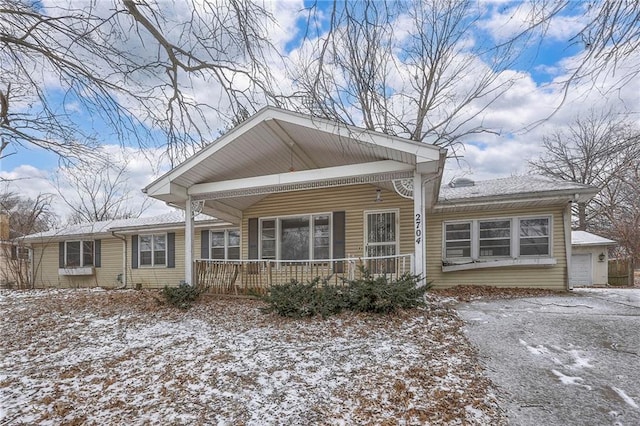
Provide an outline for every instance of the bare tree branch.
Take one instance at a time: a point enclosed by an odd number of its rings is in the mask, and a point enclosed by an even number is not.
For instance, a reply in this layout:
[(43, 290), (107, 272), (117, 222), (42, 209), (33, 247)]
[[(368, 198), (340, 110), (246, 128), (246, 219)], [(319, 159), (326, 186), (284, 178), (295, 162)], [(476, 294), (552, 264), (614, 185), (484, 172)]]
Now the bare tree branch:
[[(279, 104), (280, 96), (273, 91), (269, 56), (274, 50), (266, 36), (272, 18), (265, 8), (252, 2), (239, 0), (212, 1), (182, 0), (172, 3), (128, 0), (94, 1), (49, 8), (40, 2), (31, 4), (18, 0), (0, 0), (0, 59), (4, 66), (0, 78), (0, 135), (5, 155), (8, 146), (20, 147), (33, 144), (73, 160), (95, 160), (95, 151), (84, 142), (112, 137), (124, 144), (136, 143), (142, 147), (164, 141), (173, 164), (191, 154), (212, 140), (217, 132), (209, 123), (220, 119), (229, 123), (242, 109), (252, 112), (265, 103)], [(206, 99), (203, 88), (216, 97)]]
[(574, 207), (574, 212), (578, 219), (577, 229), (598, 231), (617, 240), (633, 256), (638, 259), (640, 255), (635, 240), (640, 239), (640, 227), (636, 226), (640, 219), (640, 187), (637, 182), (640, 176), (640, 129), (627, 117), (615, 117), (610, 112), (592, 113), (586, 117), (578, 117), (566, 131), (556, 131), (543, 139), (544, 151), (540, 158), (530, 161), (531, 171), (562, 180), (592, 185), (600, 188), (600, 193), (589, 202), (578, 202)]
[(138, 217), (149, 207), (149, 199), (134, 203), (131, 202), (131, 195), (134, 190), (130, 187), (127, 175), (128, 163), (118, 165), (112, 162), (107, 164), (82, 164), (62, 168), (54, 181), (60, 198), (73, 211), (67, 221), (71, 223), (81, 223)]

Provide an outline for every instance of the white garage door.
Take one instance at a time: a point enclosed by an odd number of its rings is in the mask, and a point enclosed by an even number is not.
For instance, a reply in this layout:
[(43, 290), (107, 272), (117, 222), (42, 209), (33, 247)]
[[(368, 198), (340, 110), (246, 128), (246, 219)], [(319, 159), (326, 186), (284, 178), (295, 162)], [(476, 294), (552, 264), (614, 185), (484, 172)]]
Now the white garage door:
[(573, 286), (588, 286), (593, 284), (592, 277), (591, 254), (572, 254), (571, 258), (570, 275), (570, 281)]

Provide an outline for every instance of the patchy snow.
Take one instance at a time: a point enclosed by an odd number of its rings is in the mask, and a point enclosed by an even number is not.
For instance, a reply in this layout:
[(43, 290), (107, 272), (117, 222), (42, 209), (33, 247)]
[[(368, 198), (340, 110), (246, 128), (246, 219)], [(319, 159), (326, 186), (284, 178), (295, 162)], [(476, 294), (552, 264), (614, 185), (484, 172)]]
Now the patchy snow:
[(532, 346), (522, 339), (519, 339), (519, 343), (527, 349), (532, 354), (538, 356), (543, 356), (555, 364), (572, 370), (576, 370), (586, 368), (592, 368), (591, 359), (584, 351), (577, 348), (573, 345), (569, 343), (566, 343), (567, 349), (557, 345), (551, 345), (548, 347), (544, 345), (540, 345)]
[(621, 389), (612, 386), (611, 389), (618, 394), (623, 401), (633, 408), (638, 409), (640, 408), (636, 402), (630, 397)]
[(552, 373), (559, 379), (562, 384), (569, 385), (573, 385), (582, 386), (591, 391), (591, 386), (585, 385), (581, 383), (584, 382), (584, 379), (580, 377), (576, 377), (568, 376), (558, 371), (559, 370), (551, 369)]
[(261, 301), (206, 299), (185, 312), (168, 308), (160, 303), (158, 293), (125, 291), (56, 290), (0, 293), (0, 308), (4, 318), (0, 367), (0, 423), (5, 424), (183, 424), (352, 424), (393, 422), (399, 424), (505, 424), (504, 416), (497, 406), (491, 383), (483, 376), (474, 351), (461, 332), (462, 323), (455, 312), (433, 297), (428, 307), (391, 316), (345, 314), (327, 319), (291, 320), (260, 312)]

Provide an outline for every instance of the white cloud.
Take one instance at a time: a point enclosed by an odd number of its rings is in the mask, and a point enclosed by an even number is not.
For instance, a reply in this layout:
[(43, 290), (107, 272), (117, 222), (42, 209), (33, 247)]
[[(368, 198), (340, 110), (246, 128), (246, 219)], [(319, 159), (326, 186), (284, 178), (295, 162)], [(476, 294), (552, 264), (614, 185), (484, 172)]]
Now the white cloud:
[[(479, 27), (488, 32), (495, 41), (503, 42), (517, 36), (542, 16), (549, 15), (558, 4), (553, 2), (548, 3), (544, 2), (537, 3), (533, 2), (511, 2), (506, 6), (499, 4), (489, 4), (491, 11), (485, 19), (479, 21)], [(548, 22), (548, 26), (539, 28), (544, 34), (545, 40), (559, 40), (568, 41), (584, 28), (587, 21), (586, 16), (578, 10), (572, 10), (573, 14), (561, 13), (551, 18)]]
[[(125, 177), (126, 181), (126, 190), (122, 195), (133, 208), (131, 210), (136, 211), (140, 206), (147, 205), (142, 215), (149, 216), (165, 213), (171, 209), (162, 202), (151, 199), (142, 193), (141, 189), (157, 178), (168, 169), (167, 161), (163, 160), (164, 154), (161, 149), (142, 150), (133, 148), (122, 148), (116, 145), (105, 145), (101, 148), (115, 165), (127, 165)], [(71, 208), (63, 201), (59, 194), (56, 181), (60, 182), (60, 191), (62, 195), (73, 203), (78, 203), (80, 195), (68, 183), (64, 178), (64, 169), (57, 168), (53, 170), (39, 169), (28, 164), (24, 164), (7, 171), (0, 171), (0, 179), (4, 180), (1, 190), (15, 193), (21, 196), (34, 199), (41, 194), (52, 194), (52, 207), (63, 223), (68, 219), (72, 212)]]
[[(453, 159), (447, 162), (447, 176), (466, 173), (477, 179), (495, 178), (527, 172), (527, 160), (539, 155), (542, 137), (551, 131), (564, 128), (579, 114), (593, 108), (611, 109), (615, 112), (623, 111), (640, 112), (640, 79), (626, 80), (624, 90), (614, 90), (615, 83), (638, 66), (639, 51), (625, 62), (618, 63), (616, 71), (603, 72), (595, 81), (581, 81), (571, 87), (562, 105), (562, 81), (568, 77), (567, 70), (574, 68), (579, 57), (567, 58), (559, 63), (542, 66), (555, 76), (553, 84), (542, 86), (526, 71), (506, 70), (499, 77), (499, 81), (514, 80), (509, 90), (478, 117), (486, 127), (499, 130), (500, 136), (486, 133), (464, 138), (466, 145), (460, 167)], [(268, 66), (280, 90), (288, 94), (294, 86), (285, 64), (301, 64), (312, 67), (312, 42), (308, 41), (289, 52), (285, 52), (286, 46), (300, 37), (298, 23), (307, 16), (298, 14), (305, 7), (300, 0), (284, 2), (272, 1), (264, 3), (277, 22), (266, 27), (270, 41), (279, 51), (267, 54)], [(168, 169), (168, 163), (161, 158), (162, 148), (140, 150), (105, 144), (104, 150), (120, 163), (127, 158), (132, 202), (142, 202), (144, 195), (139, 190)], [(56, 192), (49, 181), (51, 173), (28, 165), (28, 156), (24, 156), (24, 164), (9, 171), (0, 172), (1, 177), (14, 180), (10, 184), (16, 191), (32, 197), (41, 192)], [(531, 12), (527, 5), (508, 9), (509, 13), (498, 11), (498, 2), (488, 2), (488, 8), (495, 8), (488, 19), (481, 23), (484, 29), (501, 41), (521, 30)], [(198, 103), (212, 104), (218, 110), (229, 110), (221, 87), (207, 80), (193, 76), (185, 85), (185, 94)], [(568, 40), (582, 26), (584, 15), (554, 17), (547, 31), (547, 40)], [(401, 67), (389, 73), (388, 80), (398, 92), (409, 91), (410, 69)], [(215, 131), (225, 127), (224, 117), (214, 109), (206, 111), (203, 120), (212, 131), (211, 139), (215, 138)], [(488, 66), (474, 57), (474, 72), (459, 81), (456, 90), (463, 91), (471, 86), (474, 78)], [(184, 15), (190, 2), (179, 1), (170, 3), (158, 3), (176, 8), (173, 18)], [(398, 112), (407, 113), (413, 107), (404, 100), (393, 99)], [(399, 30), (395, 37), (404, 38), (409, 24), (400, 17), (397, 26)], [(137, 43), (125, 40), (132, 45), (132, 52), (148, 55), (155, 53), (146, 51)], [(158, 203), (144, 213), (150, 215), (164, 211), (167, 207)], [(479, 111), (483, 106), (480, 100), (467, 106), (468, 113)], [(58, 205), (56, 209), (63, 217), (69, 213)], [(97, 2), (106, 11), (110, 6), (110, 2)], [(530, 123), (542, 121), (541, 125), (529, 128)], [(341, 84), (339, 69), (335, 69), (336, 77)], [(156, 80), (149, 78), (144, 84), (154, 84)], [(277, 54), (288, 55), (284, 61)], [(248, 82), (238, 80), (245, 88)], [(258, 99), (254, 104), (256, 108), (261, 105)], [(353, 108), (353, 116), (359, 116)]]

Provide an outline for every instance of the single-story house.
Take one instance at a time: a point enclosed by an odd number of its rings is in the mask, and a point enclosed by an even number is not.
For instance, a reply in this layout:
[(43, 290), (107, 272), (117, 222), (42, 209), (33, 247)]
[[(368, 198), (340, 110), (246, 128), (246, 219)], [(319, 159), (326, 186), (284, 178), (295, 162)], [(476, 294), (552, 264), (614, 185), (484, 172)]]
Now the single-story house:
[[(571, 203), (593, 197), (598, 191), (595, 187), (534, 176), (518, 176), (479, 182), (463, 179), (441, 184), (446, 152), (439, 147), (274, 108), (266, 107), (143, 189), (147, 195), (184, 211), (183, 221), (143, 223), (115, 222), (73, 233), (52, 232), (28, 237), (35, 257), (45, 257), (34, 277), (36, 285), (109, 284), (119, 277), (130, 286), (158, 287), (183, 281), (222, 291), (243, 292), (259, 291), (276, 282), (320, 277), (348, 277), (358, 273), (361, 265), (374, 274), (414, 273), (440, 287), (468, 284), (514, 287), (568, 288), (571, 257)], [(56, 243), (44, 247), (42, 237)], [(93, 251), (93, 265), (84, 258)]]
[(608, 284), (608, 251), (609, 247), (617, 245), (615, 241), (584, 231), (572, 231), (572, 251), (570, 269), (570, 284), (573, 286), (581, 286), (604, 285)]

